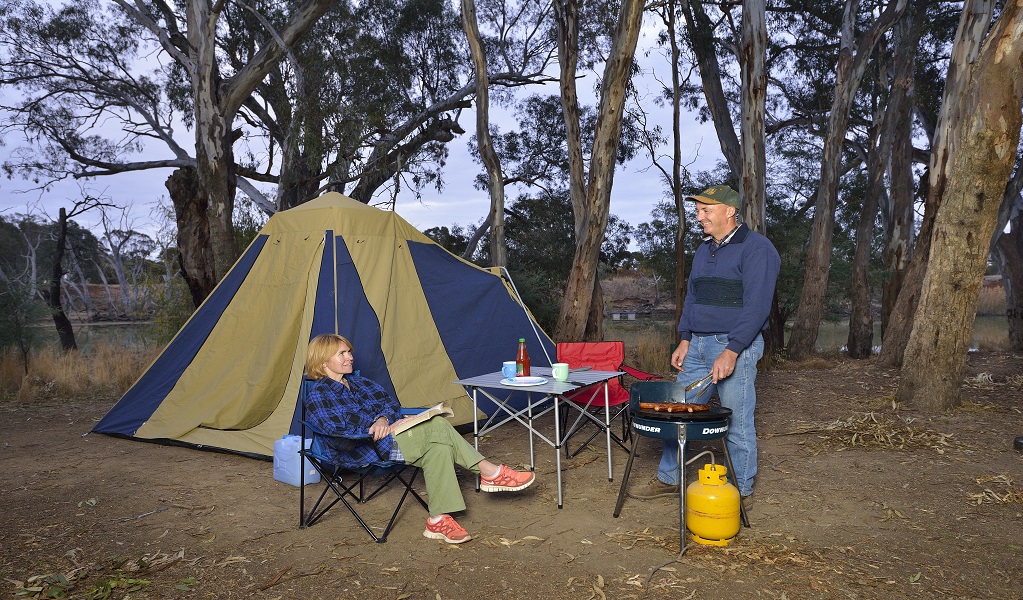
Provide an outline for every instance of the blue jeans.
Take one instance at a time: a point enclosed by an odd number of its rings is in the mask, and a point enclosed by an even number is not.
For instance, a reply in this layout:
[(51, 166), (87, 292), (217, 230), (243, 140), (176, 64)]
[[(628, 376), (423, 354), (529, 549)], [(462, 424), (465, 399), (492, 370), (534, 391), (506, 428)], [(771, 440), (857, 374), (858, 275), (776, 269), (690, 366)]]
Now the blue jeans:
[[(732, 410), (726, 442), (735, 472), (734, 477), (741, 495), (745, 496), (751, 494), (754, 478), (757, 472), (757, 443), (754, 422), (754, 412), (756, 404), (755, 381), (757, 373), (757, 362), (763, 356), (764, 344), (762, 335), (758, 335), (750, 346), (738, 355), (733, 374), (706, 389), (699, 399), (687, 398), (691, 402), (707, 403), (716, 388), (722, 406)], [(714, 362), (725, 348), (728, 342), (727, 335), (699, 336), (694, 335), (683, 363), (683, 370), (677, 375), (677, 382), (689, 385), (709, 374)], [(659, 464), (657, 476), (660, 481), (674, 485), (679, 485), (678, 442), (673, 440), (664, 440), (662, 456)]]

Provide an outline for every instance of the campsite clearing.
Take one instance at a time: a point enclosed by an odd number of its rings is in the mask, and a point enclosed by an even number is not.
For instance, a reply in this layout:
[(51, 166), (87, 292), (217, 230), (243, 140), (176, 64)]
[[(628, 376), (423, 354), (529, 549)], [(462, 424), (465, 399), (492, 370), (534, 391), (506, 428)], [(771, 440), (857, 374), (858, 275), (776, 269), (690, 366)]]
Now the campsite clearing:
[[(116, 399), (56, 397), (29, 405), (9, 398), (0, 400), (5, 476), (0, 532), (0, 573), (8, 595), (90, 597), (110, 591), (113, 598), (651, 598), (1023, 598), (1023, 455), (1012, 449), (1013, 438), (1023, 433), (1023, 380), (1018, 353), (973, 353), (969, 359), (963, 407), (937, 417), (893, 406), (895, 375), (858, 360), (817, 361), (796, 370), (783, 367), (761, 374), (759, 415), (760, 469), (749, 528), (727, 548), (696, 546), (647, 580), (650, 570), (677, 557), (677, 501), (627, 501), (620, 519), (610, 517), (626, 455), (615, 449), (615, 482), (608, 482), (603, 453), (591, 449), (565, 462), (565, 508), (556, 509), (552, 455), (538, 453), (538, 483), (522, 494), (475, 494), (471, 477), (461, 477), (469, 510), (458, 519), (476, 539), (453, 547), (422, 537), (424, 510), (409, 502), (386, 544), (374, 544), (338, 506), (310, 530), (298, 530), (298, 489), (272, 480), (270, 463), (241, 456), (86, 434)], [(490, 456), (517, 466), (526, 461), (527, 449), (521, 428), (501, 428), (484, 442)], [(646, 438), (634, 472), (637, 485), (652, 474), (657, 450)], [(370, 517), (385, 518), (385, 501), (366, 505)]]

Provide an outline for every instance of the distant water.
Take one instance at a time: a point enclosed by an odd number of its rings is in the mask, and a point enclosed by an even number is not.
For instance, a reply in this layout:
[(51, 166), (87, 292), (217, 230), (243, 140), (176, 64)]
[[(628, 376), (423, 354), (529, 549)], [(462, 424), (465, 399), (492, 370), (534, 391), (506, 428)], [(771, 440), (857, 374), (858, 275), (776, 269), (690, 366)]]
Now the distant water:
[[(1005, 316), (977, 316), (971, 335), (970, 350), (1005, 351), (1009, 349), (1008, 324)], [(835, 351), (845, 348), (848, 340), (849, 325), (847, 320), (838, 322), (822, 322), (816, 343), (817, 349), (821, 351)], [(875, 321), (873, 341), (875, 346), (881, 345), (880, 321)]]
[[(107, 344), (137, 349), (145, 349), (153, 347), (154, 343), (149, 334), (149, 323), (100, 323), (74, 324), (73, 328), (77, 345), (84, 352), (90, 352), (94, 345)], [(46, 331), (41, 341), (48, 345), (59, 345), (59, 338), (53, 324), (41, 325)]]

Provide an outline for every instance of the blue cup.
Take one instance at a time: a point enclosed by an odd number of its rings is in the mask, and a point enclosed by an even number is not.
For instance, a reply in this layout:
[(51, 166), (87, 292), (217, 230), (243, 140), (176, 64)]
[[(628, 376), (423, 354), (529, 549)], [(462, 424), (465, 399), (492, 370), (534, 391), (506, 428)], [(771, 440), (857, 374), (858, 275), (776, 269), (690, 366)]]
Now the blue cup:
[(506, 378), (513, 379), (517, 374), (517, 365), (516, 361), (504, 361), (502, 369), (502, 375)]

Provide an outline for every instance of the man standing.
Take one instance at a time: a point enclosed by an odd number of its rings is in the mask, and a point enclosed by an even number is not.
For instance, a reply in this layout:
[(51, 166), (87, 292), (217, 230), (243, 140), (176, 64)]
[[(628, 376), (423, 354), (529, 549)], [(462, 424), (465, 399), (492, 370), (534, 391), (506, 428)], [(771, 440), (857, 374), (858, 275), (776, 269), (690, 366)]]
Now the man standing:
[[(671, 365), (680, 370), (676, 382), (688, 385), (710, 375), (711, 387), (693, 390), (688, 401), (706, 403), (716, 388), (722, 406), (732, 410), (726, 442), (735, 472), (733, 476), (742, 497), (752, 494), (757, 467), (757, 445), (754, 418), (756, 399), (754, 386), (758, 360), (763, 356), (764, 344), (762, 332), (767, 326), (780, 263), (779, 253), (767, 238), (737, 221), (742, 199), (729, 186), (715, 186), (685, 200), (695, 202), (698, 221), (703, 228), (705, 236), (694, 257), (678, 329), (681, 340), (671, 356)], [(629, 496), (643, 500), (666, 496), (678, 496), (679, 490), (678, 442), (665, 439), (656, 479)]]

